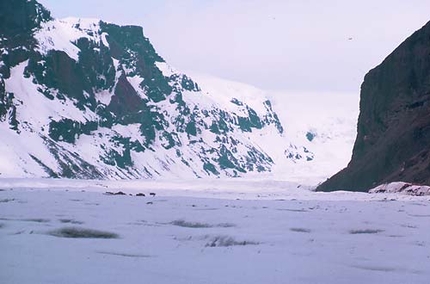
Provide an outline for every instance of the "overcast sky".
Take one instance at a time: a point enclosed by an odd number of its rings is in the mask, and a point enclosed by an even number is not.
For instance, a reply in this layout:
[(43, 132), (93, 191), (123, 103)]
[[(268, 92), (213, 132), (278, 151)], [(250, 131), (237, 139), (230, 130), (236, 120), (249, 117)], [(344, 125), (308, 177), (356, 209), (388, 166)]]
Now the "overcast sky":
[(40, 0), (52, 13), (54, 17), (59, 18), (70, 16), (96, 18), (120, 24), (133, 24), (143, 26), (145, 35), (149, 38), (160, 55), (173, 66), (182, 71), (193, 71), (251, 84), (267, 90), (334, 91), (358, 93), (365, 73), (377, 65), (406, 38), (430, 20), (430, 0), (422, 0), (255, 0), (123, 0), (117, 1), (95, 0), (76, 0), (70, 1)]

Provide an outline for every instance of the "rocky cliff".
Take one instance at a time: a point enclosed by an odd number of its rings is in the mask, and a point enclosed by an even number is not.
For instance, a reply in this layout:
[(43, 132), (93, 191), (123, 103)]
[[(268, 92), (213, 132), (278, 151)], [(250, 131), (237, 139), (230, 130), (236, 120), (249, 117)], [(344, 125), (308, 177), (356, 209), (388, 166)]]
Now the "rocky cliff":
[(359, 191), (365, 191), (380, 184), (395, 181), (400, 181), (430, 185), (430, 22), (406, 40), (378, 66), (369, 72), (365, 77), (361, 90), (360, 113), (358, 123), (358, 132), (353, 151), (352, 159), (346, 168), (335, 175), (319, 186), (320, 190), (335, 190), (339, 189)]

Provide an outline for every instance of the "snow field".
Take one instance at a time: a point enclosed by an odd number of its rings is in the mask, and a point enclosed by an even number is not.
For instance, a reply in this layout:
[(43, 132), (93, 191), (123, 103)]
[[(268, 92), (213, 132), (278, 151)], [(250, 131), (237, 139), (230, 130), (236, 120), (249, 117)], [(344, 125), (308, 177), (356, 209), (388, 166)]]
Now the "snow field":
[[(430, 232), (428, 228), (430, 217), (429, 198), (387, 194), (371, 194), (338, 192), (332, 193), (315, 193), (287, 184), (273, 182), (264, 187), (264, 181), (215, 181), (210, 185), (206, 182), (178, 182), (176, 189), (174, 181), (128, 182), (101, 182), (32, 180), (1, 180), (0, 185), (0, 266), (4, 268), (0, 272), (0, 283), (258, 283), (427, 283), (430, 276)], [(121, 191), (128, 195), (108, 195), (103, 193)], [(136, 197), (136, 193), (145, 193), (146, 197)]]

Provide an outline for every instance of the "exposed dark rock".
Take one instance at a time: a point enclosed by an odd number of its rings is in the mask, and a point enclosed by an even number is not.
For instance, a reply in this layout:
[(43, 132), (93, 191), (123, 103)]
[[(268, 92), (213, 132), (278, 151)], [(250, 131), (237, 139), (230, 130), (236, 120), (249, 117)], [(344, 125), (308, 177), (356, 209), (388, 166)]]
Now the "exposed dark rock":
[(20, 36), (20, 34), (27, 33), (27, 34), (32, 32), (34, 28), (40, 27), (41, 23), (52, 19), (49, 11), (44, 8), (41, 4), (34, 0), (14, 0), (12, 1), (0, 1), (0, 26), (2, 26), (0, 33), (0, 35), (11, 37), (12, 36)]
[(41, 4), (34, 0), (16, 0), (10, 1), (2, 0), (0, 3), (0, 50), (4, 49), (1, 53), (1, 59), (5, 64), (0, 64), (0, 74), (5, 78), (9, 78), (10, 74), (10, 68), (15, 66), (21, 62), (28, 59), (30, 52), (36, 44), (36, 42), (32, 35), (35, 29), (39, 28), (42, 22), (46, 22), (52, 19), (49, 11), (44, 8)]
[(124, 119), (125, 116), (129, 116), (138, 112), (142, 109), (144, 105), (142, 100), (139, 96), (136, 91), (127, 79), (124, 73), (119, 78), (115, 90), (115, 95), (111, 99), (111, 101), (107, 108), (111, 112), (117, 115), (117, 117), (122, 118), (122, 122), (126, 125), (129, 119)]
[(217, 175), (221, 174), (216, 170), (216, 168), (212, 163), (208, 162), (206, 162), (203, 167), (205, 171), (209, 174)]
[(360, 113), (358, 123), (358, 132), (353, 151), (352, 159), (346, 168), (319, 186), (319, 190), (335, 190), (339, 189), (359, 191), (366, 191), (380, 184), (395, 181), (400, 181), (430, 185), (430, 39), (430, 21), (423, 28), (416, 32), (405, 41), (378, 66), (369, 72), (365, 77), (361, 90)]
[(316, 136), (316, 134), (310, 131), (309, 130), (306, 134), (306, 137), (308, 141), (312, 142)]
[(93, 86), (95, 90), (110, 90), (114, 87), (115, 83), (115, 68), (110, 52), (109, 48), (101, 44), (97, 44), (93, 42), (86, 38), (82, 38), (77, 41), (76, 45), (80, 50), (79, 57), (79, 61), (82, 71), (82, 72), (89, 82), (91, 86)]
[(116, 166), (122, 169), (133, 166), (133, 162), (131, 158), (131, 154), (130, 152), (131, 148), (130, 137), (113, 137), (110, 141), (114, 143), (115, 147), (111, 149), (107, 152), (105, 156), (100, 157), (105, 163), (112, 166)]
[(82, 134), (88, 134), (92, 131), (97, 129), (97, 122), (88, 122), (85, 124), (69, 119), (63, 119), (59, 121), (52, 121), (49, 125), (49, 135), (53, 140), (58, 141), (63, 141), (69, 143), (75, 143), (76, 139)]
[(278, 117), (277, 113), (273, 110), (272, 105), (270, 100), (266, 100), (264, 103), (265, 106), (268, 111), (267, 115), (266, 115), (264, 120), (266, 125), (273, 123), (275, 124), (278, 131), (281, 135), (284, 131), (284, 129)]
[(4, 82), (2, 78), (0, 78), (0, 122), (3, 121), (7, 121), (9, 125), (9, 128), (18, 132), (19, 132), (19, 121), (17, 120), (17, 116), (16, 107), (13, 102), (14, 98), (14, 94), (12, 93), (8, 93), (4, 91)]
[(48, 232), (48, 235), (51, 235), (56, 237), (67, 238), (84, 238), (105, 239), (115, 239), (119, 238), (119, 235), (115, 233), (110, 232), (91, 229), (76, 227), (67, 227), (63, 228)]
[[(26, 71), (33, 74), (37, 83), (43, 84), (49, 88), (57, 89), (68, 97), (76, 100), (76, 105), (82, 110), (84, 110), (84, 105), (90, 106), (94, 109), (96, 104), (93, 93), (91, 83), (86, 75), (83, 71), (82, 65), (73, 60), (64, 51), (51, 51), (44, 57), (38, 55), (32, 54)], [(84, 92), (91, 95), (89, 97), (85, 96)]]
[(143, 36), (143, 31), (142, 27), (134, 26), (120, 26), (101, 22), (101, 30), (109, 34), (108, 42), (109, 42), (111, 53), (113, 58), (120, 60), (120, 63), (125, 65), (129, 71), (128, 76), (132, 76), (137, 75), (142, 76), (143, 80), (140, 85), (142, 89), (146, 90), (148, 97), (155, 102), (163, 101), (166, 97), (166, 94), (171, 94), (172, 88), (159, 69), (155, 66), (155, 62), (165, 62), (157, 53), (147, 38)]
[(118, 195), (116, 196), (120, 195), (124, 195), (123, 196), (127, 195), (127, 194), (121, 191), (116, 192), (115, 193), (113, 192), (105, 192), (105, 195)]

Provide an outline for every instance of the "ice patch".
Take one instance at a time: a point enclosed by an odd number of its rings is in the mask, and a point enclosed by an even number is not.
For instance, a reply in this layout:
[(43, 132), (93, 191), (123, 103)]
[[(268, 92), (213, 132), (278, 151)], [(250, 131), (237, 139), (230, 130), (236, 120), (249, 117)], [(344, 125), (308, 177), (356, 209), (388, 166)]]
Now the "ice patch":
[(107, 40), (107, 36), (109, 35), (105, 32), (104, 31), (101, 35), (101, 38), (103, 45), (109, 48), (110, 48), (110, 46)]
[(162, 73), (165, 77), (170, 77), (175, 74), (177, 73), (170, 65), (165, 62), (155, 62), (155, 64), (157, 67)]

